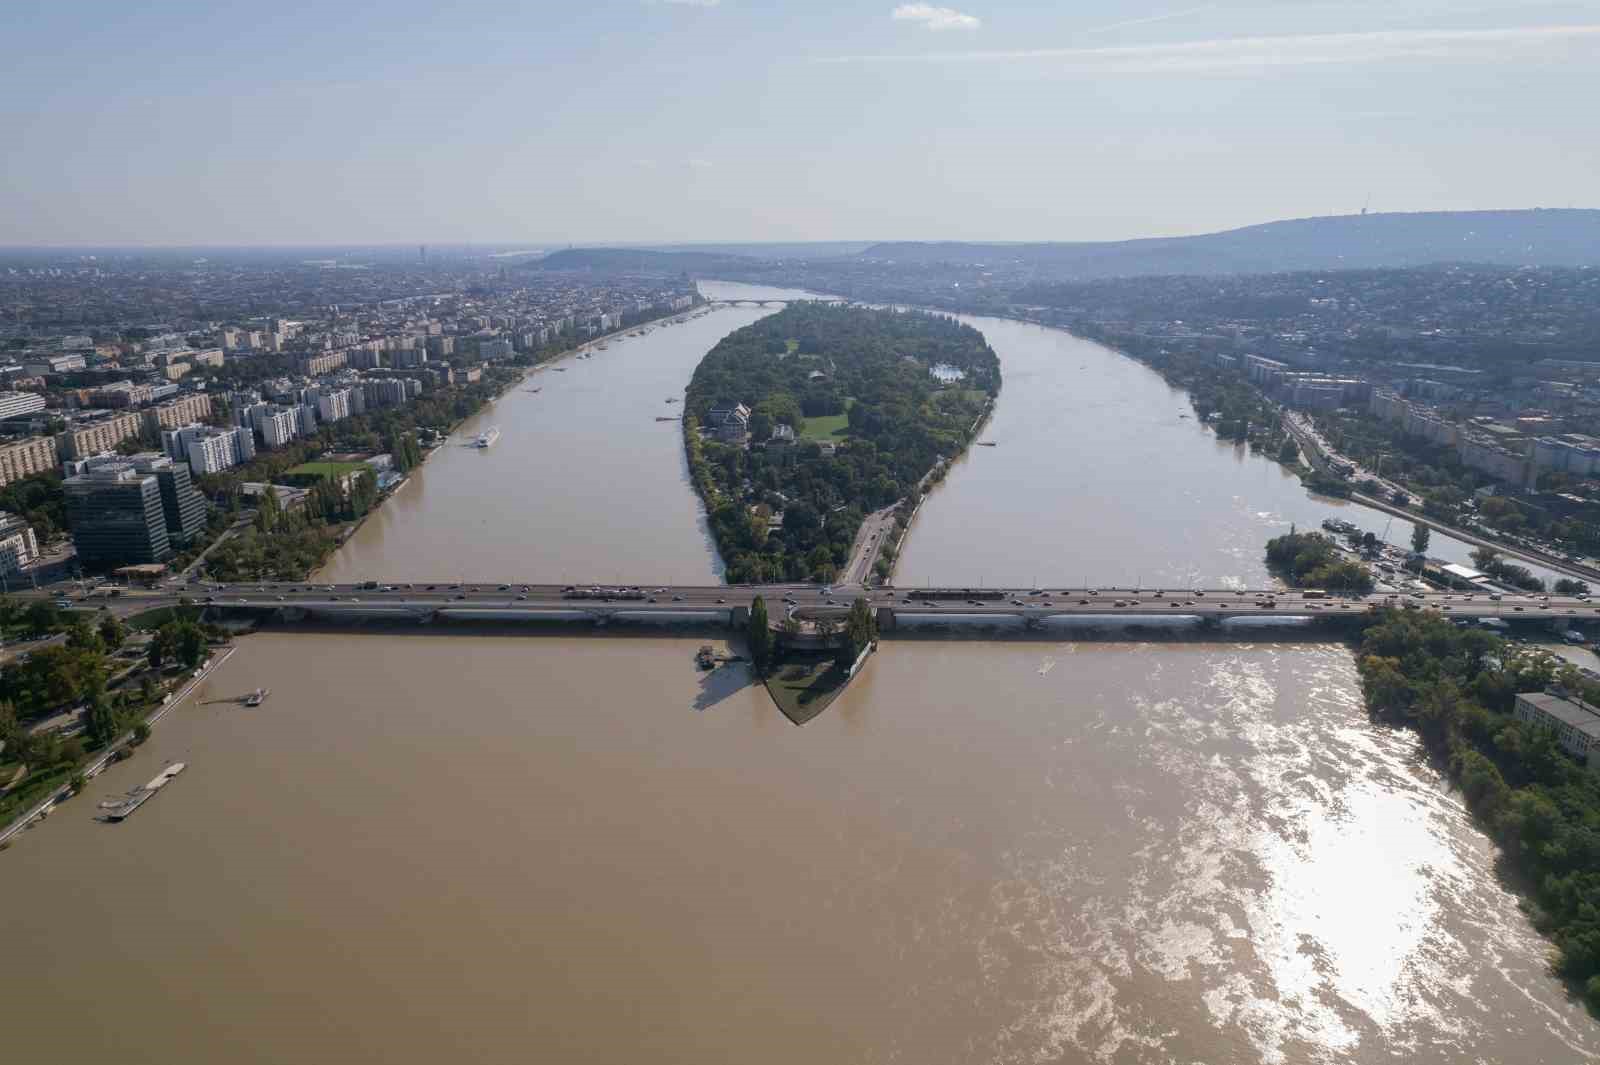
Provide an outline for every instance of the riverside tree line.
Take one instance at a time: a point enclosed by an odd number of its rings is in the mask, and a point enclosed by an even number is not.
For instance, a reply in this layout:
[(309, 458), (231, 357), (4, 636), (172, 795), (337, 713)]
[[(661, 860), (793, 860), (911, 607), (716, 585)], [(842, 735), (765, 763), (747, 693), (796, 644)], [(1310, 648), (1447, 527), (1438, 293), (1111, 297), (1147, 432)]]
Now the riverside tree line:
[(1573, 667), (1545, 653), (1526, 653), (1483, 629), (1456, 626), (1432, 611), (1385, 610), (1364, 628), (1358, 662), (1366, 705), (1376, 719), (1413, 726), (1462, 791), (1471, 809), (1498, 842), (1528, 901), (1533, 922), (1558, 947), (1553, 966), (1580, 987), (1592, 1009), (1600, 1009), (1600, 776), (1564, 753), (1551, 730), (1518, 720), (1513, 713), (1517, 693), (1541, 691), (1554, 682), (1591, 702), (1600, 702), (1600, 687), (1586, 681)]

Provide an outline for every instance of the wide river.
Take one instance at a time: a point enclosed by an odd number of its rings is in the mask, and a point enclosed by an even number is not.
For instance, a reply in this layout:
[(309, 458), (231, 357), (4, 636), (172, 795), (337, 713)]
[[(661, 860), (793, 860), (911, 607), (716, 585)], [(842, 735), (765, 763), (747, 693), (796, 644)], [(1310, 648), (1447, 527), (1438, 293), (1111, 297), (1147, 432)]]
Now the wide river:
[[(206, 1062), (1141, 1063), (1575, 1062), (1600, 1056), (1600, 1029), (1545, 971), (1545, 947), (1494, 875), (1494, 851), (1406, 736), (1368, 725), (1349, 652), (1331, 644), (938, 639), (891, 640), (840, 700), (804, 729), (790, 726), (738, 666), (700, 675), (690, 657), (705, 636), (660, 628), (629, 636), (286, 633), (251, 636), (131, 762), (109, 771), (0, 858), (0, 949), (8, 1001), (0, 1037), (9, 1061)], [(1159, 377), (1120, 356), (1053, 330), (979, 318), (1004, 367), (1006, 387), (986, 439), (933, 496), (916, 522), (900, 581), (1261, 583), (1264, 538), (1337, 512), (1268, 462), (1211, 440)], [(489, 452), (449, 446), (329, 565), (329, 576), (710, 580), (718, 568), (688, 486), (673, 414), (692, 367), (716, 338), (768, 311), (728, 308), (538, 372), (457, 438), (496, 423), (504, 435)], [(146, 779), (175, 757), (191, 768), (125, 825), (94, 823), (93, 803)], [(274, 694), (257, 712), (224, 701), (261, 684)], [(1387, 517), (1337, 510), (1380, 533)]]

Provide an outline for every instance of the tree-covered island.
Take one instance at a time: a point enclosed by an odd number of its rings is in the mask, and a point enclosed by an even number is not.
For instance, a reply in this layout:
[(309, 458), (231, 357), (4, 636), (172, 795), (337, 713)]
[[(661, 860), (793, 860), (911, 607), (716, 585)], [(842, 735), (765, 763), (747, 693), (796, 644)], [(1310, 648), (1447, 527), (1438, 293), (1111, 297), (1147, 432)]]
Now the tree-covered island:
[(846, 560), (864, 515), (912, 496), (937, 465), (962, 453), (1000, 386), (999, 360), (980, 332), (947, 316), (802, 302), (728, 335), (708, 353), (694, 373), (686, 395), (684, 435), (692, 479), (705, 505), (730, 584), (809, 579), (831, 580)]

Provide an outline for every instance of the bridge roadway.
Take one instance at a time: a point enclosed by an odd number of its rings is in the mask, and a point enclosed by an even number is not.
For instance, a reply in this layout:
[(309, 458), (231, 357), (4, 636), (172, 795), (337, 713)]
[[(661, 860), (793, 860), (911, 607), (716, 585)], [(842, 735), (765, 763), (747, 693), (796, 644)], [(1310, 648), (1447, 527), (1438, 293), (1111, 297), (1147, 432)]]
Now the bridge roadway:
[[(843, 617), (857, 596), (903, 617), (1017, 617), (1036, 621), (1051, 617), (1346, 617), (1372, 607), (1386, 605), (1434, 609), (1453, 618), (1502, 618), (1507, 621), (1568, 620), (1575, 623), (1600, 621), (1600, 602), (1570, 597), (1507, 593), (1497, 600), (1484, 593), (1444, 592), (1307, 597), (1298, 591), (1218, 589), (1074, 589), (1057, 586), (1035, 589), (940, 589), (938, 598), (928, 589), (836, 587), (829, 589), (812, 584), (679, 586), (608, 586), (434, 581), (379, 584), (375, 587), (301, 583), (197, 584), (127, 597), (142, 602), (170, 602), (185, 595), (197, 604), (236, 609), (300, 608), (319, 615), (481, 619), (529, 617), (563, 613), (603, 618), (615, 615), (728, 614), (748, 608), (757, 595), (763, 596), (775, 621), (788, 613), (802, 620)], [(599, 595), (574, 597), (575, 589), (601, 588)], [(630, 599), (621, 594), (637, 590), (644, 598)]]

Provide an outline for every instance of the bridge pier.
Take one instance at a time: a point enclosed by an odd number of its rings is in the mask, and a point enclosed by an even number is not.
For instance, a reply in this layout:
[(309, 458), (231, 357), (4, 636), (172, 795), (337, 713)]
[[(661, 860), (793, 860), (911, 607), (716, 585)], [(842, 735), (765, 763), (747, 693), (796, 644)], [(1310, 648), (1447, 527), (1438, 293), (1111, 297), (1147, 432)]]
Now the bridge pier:
[(876, 623), (877, 629), (880, 633), (893, 630), (897, 623), (897, 616), (892, 607), (879, 607), (876, 611)]
[(750, 612), (748, 606), (736, 606), (731, 608), (729, 612), (728, 625), (729, 629), (737, 631), (745, 629), (748, 625)]

